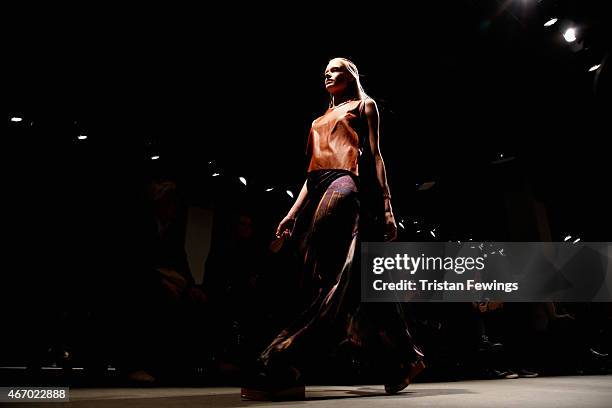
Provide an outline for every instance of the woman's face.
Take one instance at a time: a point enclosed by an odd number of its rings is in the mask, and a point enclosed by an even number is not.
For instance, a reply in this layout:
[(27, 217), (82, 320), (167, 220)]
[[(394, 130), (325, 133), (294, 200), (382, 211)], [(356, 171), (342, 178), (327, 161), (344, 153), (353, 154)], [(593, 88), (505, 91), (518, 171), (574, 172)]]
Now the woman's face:
[(324, 73), (325, 85), (327, 91), (334, 95), (342, 94), (346, 89), (349, 83), (354, 79), (341, 62), (332, 60), (328, 65)]

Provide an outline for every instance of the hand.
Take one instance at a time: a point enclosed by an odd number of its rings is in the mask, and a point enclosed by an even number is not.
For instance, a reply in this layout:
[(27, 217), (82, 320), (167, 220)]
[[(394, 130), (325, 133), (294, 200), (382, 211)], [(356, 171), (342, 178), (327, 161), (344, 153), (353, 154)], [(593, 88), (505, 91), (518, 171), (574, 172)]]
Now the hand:
[(281, 221), (278, 226), (276, 232), (276, 236), (277, 238), (286, 237), (290, 237), (292, 233), (295, 223), (295, 219), (293, 216), (287, 215)]
[(397, 237), (397, 228), (393, 213), (392, 211), (385, 211), (385, 233), (384, 237), (385, 241), (394, 241)]

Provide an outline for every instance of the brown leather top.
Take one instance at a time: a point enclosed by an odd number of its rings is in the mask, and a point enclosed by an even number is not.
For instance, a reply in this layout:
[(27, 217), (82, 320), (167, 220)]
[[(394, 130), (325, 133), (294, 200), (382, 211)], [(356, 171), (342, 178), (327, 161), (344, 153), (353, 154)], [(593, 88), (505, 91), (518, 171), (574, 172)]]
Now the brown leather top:
[(323, 169), (342, 169), (350, 171), (358, 176), (358, 161), (364, 131), (368, 128), (364, 113), (364, 100), (355, 100), (341, 104), (334, 108), (328, 109), (324, 115), (313, 121), (309, 134), (307, 148), (307, 153), (310, 157), (308, 171)]

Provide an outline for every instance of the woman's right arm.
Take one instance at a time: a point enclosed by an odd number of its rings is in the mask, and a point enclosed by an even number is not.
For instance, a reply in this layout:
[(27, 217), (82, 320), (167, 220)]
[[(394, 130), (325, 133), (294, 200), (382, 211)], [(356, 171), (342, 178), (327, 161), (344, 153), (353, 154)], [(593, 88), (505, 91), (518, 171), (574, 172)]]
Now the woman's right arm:
[[(307, 187), (307, 181), (305, 181), (295, 202), (287, 214), (279, 224), (276, 231), (277, 238), (286, 237), (290, 237), (292, 233), (296, 218), (302, 207), (306, 198), (308, 192)], [(313, 120), (307, 141), (306, 154), (310, 159), (312, 153), (311, 150), (314, 121)]]
[(305, 200), (308, 192), (307, 187), (307, 181), (305, 181), (299, 194), (296, 200), (291, 208), (283, 219), (279, 224), (277, 228), (276, 235), (279, 239), (282, 236), (291, 236), (296, 217), (302, 207)]
[(287, 214), (295, 218), (304, 204), (304, 200), (306, 200), (306, 196), (308, 193), (308, 187), (306, 187), (307, 182), (305, 180), (304, 185), (303, 185), (299, 195), (295, 202)]

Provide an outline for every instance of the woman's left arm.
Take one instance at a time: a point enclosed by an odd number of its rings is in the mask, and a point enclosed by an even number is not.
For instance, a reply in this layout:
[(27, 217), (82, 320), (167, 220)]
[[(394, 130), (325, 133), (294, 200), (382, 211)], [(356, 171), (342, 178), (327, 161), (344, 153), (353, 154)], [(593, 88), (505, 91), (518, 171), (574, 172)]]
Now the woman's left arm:
[(391, 197), (386, 175), (385, 165), (380, 151), (379, 140), (379, 135), (380, 119), (376, 103), (371, 99), (365, 100), (365, 112), (368, 124), (369, 136), (369, 142), (373, 157), (376, 169), (376, 175), (382, 190), (384, 199), (385, 219), (386, 232), (385, 239), (389, 241), (394, 240), (397, 236), (397, 228), (391, 204)]

